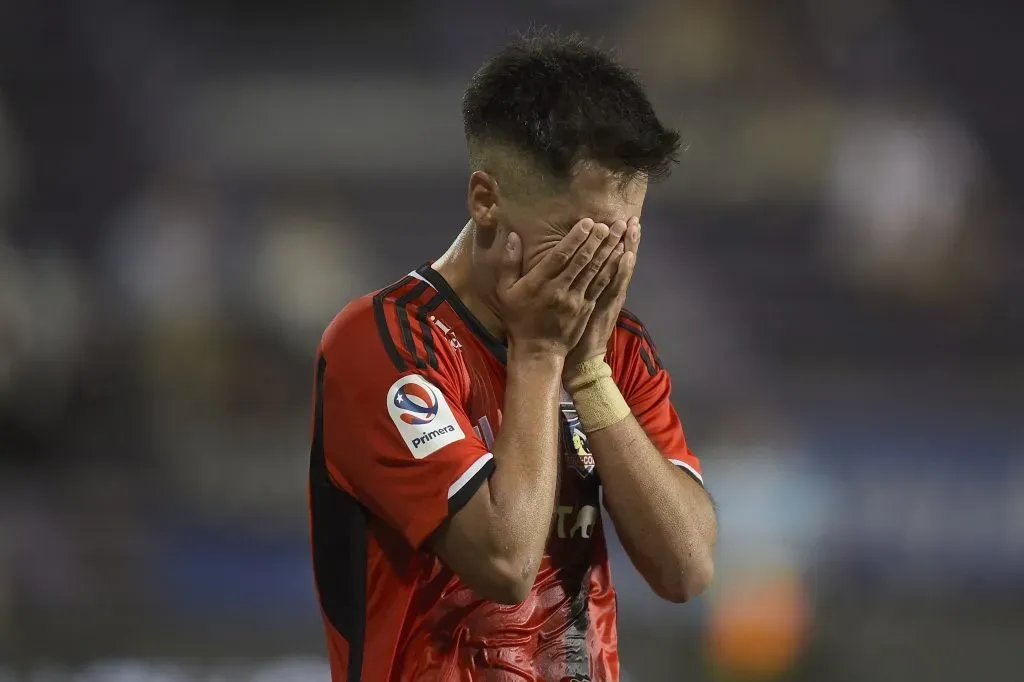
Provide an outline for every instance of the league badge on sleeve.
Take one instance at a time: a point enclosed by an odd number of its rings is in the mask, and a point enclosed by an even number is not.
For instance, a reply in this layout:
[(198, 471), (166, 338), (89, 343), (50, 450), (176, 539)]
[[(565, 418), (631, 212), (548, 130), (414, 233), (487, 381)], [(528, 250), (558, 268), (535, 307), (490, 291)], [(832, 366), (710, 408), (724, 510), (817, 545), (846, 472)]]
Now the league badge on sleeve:
[(388, 392), (387, 405), (389, 415), (410, 452), (417, 459), (422, 459), (448, 445), (466, 437), (451, 409), (440, 390), (421, 375), (412, 374), (401, 377), (393, 383)]

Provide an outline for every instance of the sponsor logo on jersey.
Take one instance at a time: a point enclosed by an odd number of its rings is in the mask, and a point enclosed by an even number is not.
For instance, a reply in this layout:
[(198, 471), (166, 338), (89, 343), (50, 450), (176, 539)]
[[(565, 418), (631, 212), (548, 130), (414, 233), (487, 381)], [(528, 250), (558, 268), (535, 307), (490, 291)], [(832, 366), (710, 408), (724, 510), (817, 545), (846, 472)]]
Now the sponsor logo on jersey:
[(422, 376), (413, 374), (399, 378), (390, 387), (387, 398), (387, 408), (390, 416), (407, 448), (416, 459), (425, 458), (444, 447), (465, 437), (450, 407), (439, 389)]
[(594, 505), (584, 505), (578, 508), (571, 505), (559, 505), (556, 510), (557, 521), (556, 528), (557, 536), (561, 539), (576, 538), (591, 539), (599, 518), (598, 508)]

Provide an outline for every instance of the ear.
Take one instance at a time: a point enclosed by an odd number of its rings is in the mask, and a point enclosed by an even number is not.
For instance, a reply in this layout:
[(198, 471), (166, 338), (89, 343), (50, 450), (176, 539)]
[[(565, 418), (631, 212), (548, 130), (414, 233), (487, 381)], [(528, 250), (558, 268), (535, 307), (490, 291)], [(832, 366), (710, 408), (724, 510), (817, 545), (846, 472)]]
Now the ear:
[(467, 206), (470, 217), (476, 225), (486, 231), (493, 231), (498, 227), (497, 210), (500, 194), (495, 178), (485, 171), (475, 171), (470, 175), (467, 199)]

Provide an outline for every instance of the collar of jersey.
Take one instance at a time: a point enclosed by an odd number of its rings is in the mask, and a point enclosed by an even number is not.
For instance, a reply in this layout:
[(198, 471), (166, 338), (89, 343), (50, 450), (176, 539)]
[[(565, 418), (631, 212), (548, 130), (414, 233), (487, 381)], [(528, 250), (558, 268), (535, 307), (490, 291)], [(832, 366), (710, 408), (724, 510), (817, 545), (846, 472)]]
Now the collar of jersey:
[(469, 329), (502, 364), (506, 364), (507, 356), (507, 347), (505, 343), (489, 332), (479, 320), (462, 301), (441, 274), (432, 268), (432, 263), (428, 262), (418, 268), (415, 272), (437, 290)]

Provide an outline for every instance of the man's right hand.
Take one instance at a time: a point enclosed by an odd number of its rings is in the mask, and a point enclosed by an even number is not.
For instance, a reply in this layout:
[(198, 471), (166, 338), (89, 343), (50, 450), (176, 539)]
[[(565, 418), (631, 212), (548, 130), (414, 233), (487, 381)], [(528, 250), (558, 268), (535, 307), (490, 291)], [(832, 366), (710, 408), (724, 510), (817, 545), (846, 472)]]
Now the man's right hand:
[(498, 282), (497, 297), (501, 313), (511, 345), (548, 352), (564, 357), (578, 342), (594, 309), (594, 298), (586, 296), (588, 287), (600, 270), (614, 245), (607, 238), (610, 232), (607, 225), (594, 223), (592, 219), (583, 219), (525, 275), (521, 274), (522, 246), (518, 235), (510, 231), (505, 245)]
[(501, 423), (492, 450), (496, 465), (492, 476), (437, 534), (432, 547), (442, 561), (478, 594), (498, 603), (515, 604), (525, 600), (533, 587), (549, 535), (557, 487), (560, 434), (558, 412), (565, 356), (578, 342), (594, 308), (595, 295), (586, 294), (618, 240), (607, 239), (610, 229), (589, 219), (580, 222), (527, 273), (522, 275), (522, 246), (517, 234), (509, 234), (500, 268), (497, 298), (510, 343)]

